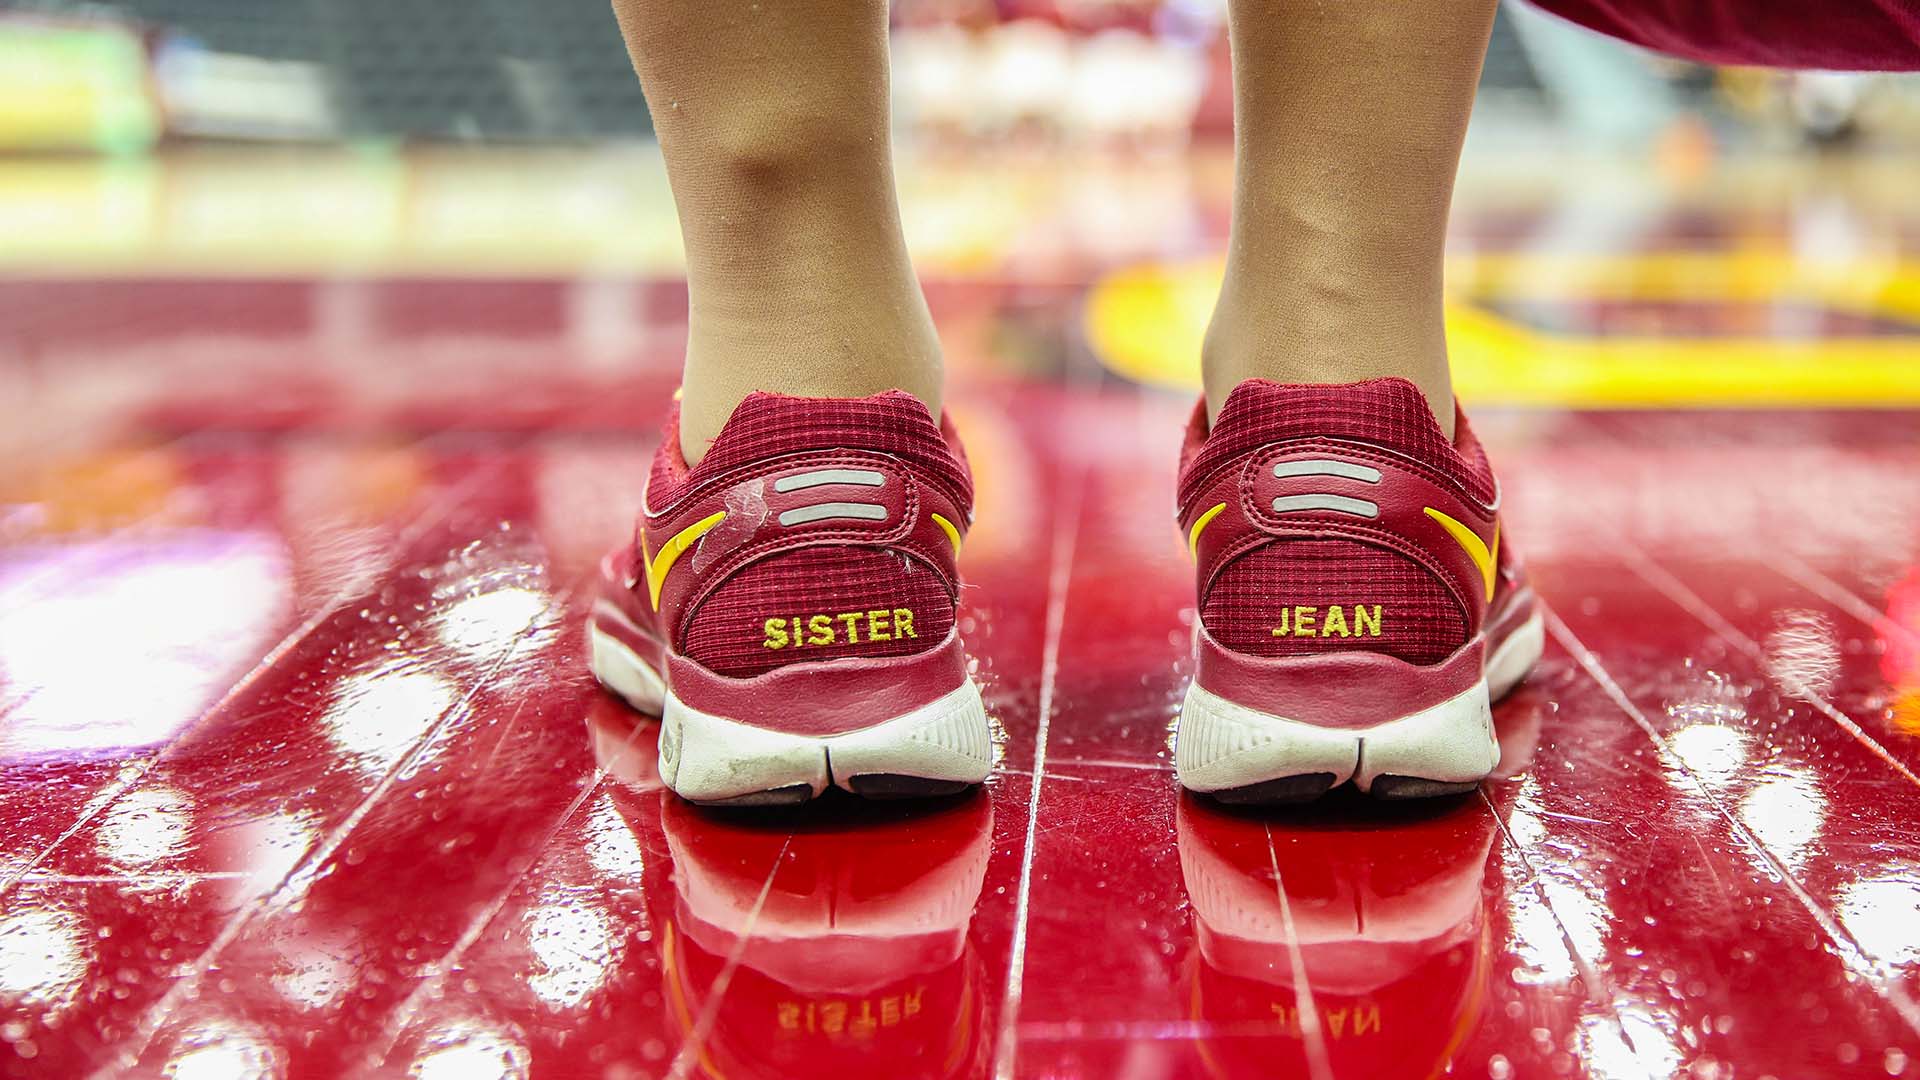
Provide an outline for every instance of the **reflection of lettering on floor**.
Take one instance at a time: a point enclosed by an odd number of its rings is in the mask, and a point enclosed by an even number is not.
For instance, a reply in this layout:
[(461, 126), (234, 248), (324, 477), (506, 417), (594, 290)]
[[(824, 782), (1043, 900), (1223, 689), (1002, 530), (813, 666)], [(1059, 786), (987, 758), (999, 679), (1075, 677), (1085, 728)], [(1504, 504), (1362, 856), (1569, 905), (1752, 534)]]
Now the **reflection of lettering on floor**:
[(848, 1001), (782, 1002), (777, 1005), (778, 1024), (784, 1030), (838, 1034), (844, 1031), (857, 1035), (881, 1028), (892, 1027), (920, 1013), (924, 987), (919, 987), (907, 993)]
[[(1380, 1033), (1382, 1023), (1379, 1005), (1372, 1003), (1363, 1003), (1353, 1007), (1344, 1007), (1318, 1010), (1322, 1028), (1328, 1038), (1337, 1039), (1349, 1036), (1360, 1036)], [(1285, 1004), (1273, 1002), (1271, 1009), (1285, 1029), (1285, 1033), (1293, 1037), (1301, 1037), (1298, 1009)]]

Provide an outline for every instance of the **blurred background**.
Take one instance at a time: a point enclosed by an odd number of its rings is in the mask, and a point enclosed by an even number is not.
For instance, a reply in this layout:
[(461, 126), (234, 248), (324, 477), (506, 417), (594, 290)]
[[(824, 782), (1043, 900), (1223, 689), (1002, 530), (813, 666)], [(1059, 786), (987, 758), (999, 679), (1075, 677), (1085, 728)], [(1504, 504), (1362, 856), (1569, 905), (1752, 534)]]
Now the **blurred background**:
[[(0, 359), (46, 361), (75, 341), (96, 361), (118, 340), (147, 356), (187, 338), (198, 356), (242, 341), (250, 365), (344, 363), (356, 352), (430, 351), (450, 337), (501, 364), (559, 365), (602, 387), (640, 369), (671, 372), (684, 321), (678, 234), (641, 92), (605, 0), (342, 0), (325, 4), (215, 0), (34, 1), (0, 6), (0, 335)], [(1652, 56), (1512, 2), (1496, 23), (1460, 186), (1449, 270), (1458, 383), (1469, 400), (1544, 405), (1861, 404), (1920, 400), (1914, 338), (1920, 288), (1908, 255), (1919, 232), (1920, 81), (1912, 77), (1713, 69)], [(956, 370), (1045, 376), (1075, 366), (1146, 384), (1191, 387), (1228, 218), (1231, 114), (1223, 0), (902, 0), (894, 9), (896, 115), (907, 230)], [(433, 293), (434, 284), (478, 279), (517, 287)], [(360, 281), (412, 282), (414, 292), (358, 289)], [(246, 378), (216, 356), (220, 385)]]
[[(1511, 3), (1499, 13), (1456, 197), (1447, 268), (1454, 379), (1508, 482), (1507, 518), (1563, 634), (1534, 684), (1500, 714), (1508, 780), (1414, 829), (1294, 830), (1305, 871), (1277, 890), (1276, 826), (1173, 801), (1166, 738), (1189, 667), (1192, 570), (1169, 513), (1173, 470), (1228, 231), (1232, 153), (1223, 0), (900, 0), (894, 5), (897, 144), (905, 227), (942, 337), (980, 502), (962, 627), (1006, 739), (1004, 772), (905, 857), (894, 826), (851, 814), (794, 838), (705, 820), (655, 796), (654, 737), (585, 681), (579, 634), (601, 554), (630, 535), (661, 413), (678, 381), (688, 311), (678, 227), (644, 103), (606, 0), (0, 0), (0, 1044), (0, 1076), (662, 1075), (666, 1062), (800, 1046), (822, 1076), (934, 1046), (971, 1071), (1015, 1024), (999, 988), (1016, 954), (1026, 974), (1020, 1076), (1148, 1076), (1219, 1023), (1224, 1067), (1305, 1076), (1292, 980), (1310, 962), (1276, 928), (1302, 910), (1341, 966), (1376, 979), (1390, 1025), (1332, 1048), (1342, 1075), (1383, 1076), (1420, 1053), (1497, 1076), (1910, 1076), (1920, 897), (1920, 454), (1920, 80), (1706, 68), (1654, 57)], [(850, 970), (877, 986), (929, 986), (922, 1020), (863, 1044), (778, 1041), (771, 1023), (795, 1002), (845, 998)], [(901, 946), (902, 913), (940, 895), (939, 953)], [(1357, 984), (1335, 980), (1298, 995), (1343, 1009)], [(756, 911), (772, 895), (761, 938), (712, 913)], [(861, 963), (814, 963), (825, 940)]]
[[(646, 139), (651, 125), (606, 4), (593, 0), (456, 4), (436, 0), (236, 3), (219, 0), (26, 1), (7, 4), (0, 35), (8, 102), (0, 144), (13, 151), (81, 150), (128, 156), (190, 141), (379, 145), (421, 140), (458, 144), (583, 142)], [(1223, 135), (1230, 126), (1223, 2), (1212, 0), (902, 0), (894, 5), (901, 124), (920, 144), (1178, 149)], [(1832, 144), (1855, 139), (1907, 146), (1920, 136), (1920, 99), (1911, 80), (1821, 74), (1790, 76), (1711, 70), (1648, 58), (1510, 3), (1495, 28), (1482, 88), (1487, 113), (1509, 124), (1543, 123), (1577, 141)]]

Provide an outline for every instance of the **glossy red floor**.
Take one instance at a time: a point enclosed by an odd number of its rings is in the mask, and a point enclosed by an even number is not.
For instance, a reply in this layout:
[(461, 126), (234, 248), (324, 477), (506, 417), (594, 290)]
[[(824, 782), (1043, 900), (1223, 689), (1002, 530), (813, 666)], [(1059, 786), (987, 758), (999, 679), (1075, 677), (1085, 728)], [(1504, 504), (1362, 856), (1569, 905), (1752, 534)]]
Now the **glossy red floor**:
[[(653, 421), (672, 387), (671, 348), (597, 368), (542, 323), (540, 285), (373, 284), (347, 299), (400, 322), (387, 347), (323, 363), (328, 286), (62, 283), (0, 287), (24, 361), (10, 368), (0, 512), (0, 1073), (8, 1076), (1211, 1077), (1873, 1077), (1920, 1073), (1920, 414), (1481, 412), (1551, 624), (1550, 652), (1531, 682), (1499, 708), (1503, 777), (1468, 798), (1389, 808), (1343, 797), (1290, 813), (1232, 813), (1175, 789), (1167, 745), (1187, 666), (1190, 572), (1170, 518), (1174, 450), (1187, 399), (1085, 376), (963, 378), (954, 396), (982, 489), (964, 628), (1003, 738), (999, 769), (982, 793), (921, 806), (830, 800), (795, 816), (726, 816), (679, 804), (653, 778), (655, 725), (628, 713), (584, 677), (579, 624), (591, 561), (630, 525)], [(469, 328), (478, 350), (406, 348), (411, 320)], [(179, 327), (192, 311), (214, 311), (225, 338)], [(1042, 290), (1026, 307), (1062, 318), (1067, 301)], [(274, 362), (250, 363), (248, 340), (271, 341)]]

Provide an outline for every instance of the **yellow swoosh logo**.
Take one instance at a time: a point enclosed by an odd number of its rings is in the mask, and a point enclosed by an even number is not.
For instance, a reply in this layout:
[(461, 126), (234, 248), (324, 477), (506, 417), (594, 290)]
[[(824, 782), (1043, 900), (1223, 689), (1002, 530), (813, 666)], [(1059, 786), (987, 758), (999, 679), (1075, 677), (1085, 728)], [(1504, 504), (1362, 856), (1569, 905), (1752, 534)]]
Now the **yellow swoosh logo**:
[(1190, 557), (1197, 558), (1197, 545), (1200, 534), (1208, 524), (1226, 508), (1226, 503), (1220, 503), (1206, 511), (1196, 520), (1190, 531), (1189, 540)]
[(656, 612), (659, 608), (661, 592), (666, 576), (681, 554), (726, 517), (726, 512), (719, 511), (690, 525), (673, 536), (655, 554), (648, 554), (644, 529), (640, 537), (640, 548), (652, 607)]
[(931, 513), (930, 516), (932, 520), (946, 535), (950, 541), (956, 557), (960, 554), (962, 546), (962, 537), (954, 524), (943, 516), (937, 513)]
[(1500, 525), (1496, 518), (1491, 548), (1469, 527), (1442, 512), (1427, 506), (1423, 511), (1439, 523), (1462, 547), (1482, 572), (1488, 602), (1492, 600), (1495, 587), (1497, 554), (1499, 545)]

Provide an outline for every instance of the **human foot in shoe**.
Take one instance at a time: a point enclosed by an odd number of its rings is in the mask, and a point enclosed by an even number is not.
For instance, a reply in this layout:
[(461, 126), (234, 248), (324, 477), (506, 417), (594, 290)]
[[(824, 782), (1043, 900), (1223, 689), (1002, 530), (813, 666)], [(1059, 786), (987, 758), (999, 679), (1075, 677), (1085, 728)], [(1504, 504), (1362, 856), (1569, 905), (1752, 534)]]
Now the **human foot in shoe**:
[(832, 785), (875, 798), (952, 793), (986, 778), (991, 758), (986, 718), (955, 627), (958, 551), (971, 518), (972, 484), (956, 435), (909, 394), (892, 391), (856, 400), (753, 394), (737, 408), (696, 466), (681, 457), (675, 412), (654, 462), (635, 539), (607, 556), (589, 628), (592, 669), (600, 681), (642, 711), (661, 713), (660, 776), (671, 789), (695, 803), (746, 805), (805, 802)]
[(1404, 379), (1388, 378), (1343, 385), (1286, 385), (1253, 378), (1234, 388), (1211, 425), (1202, 404), (1190, 426), (1179, 481), (1179, 519), (1197, 563), (1196, 671), (1178, 722), (1175, 768), (1183, 785), (1231, 803), (1303, 802), (1347, 781), (1380, 798), (1407, 798), (1467, 791), (1489, 774), (1498, 760), (1489, 704), (1521, 681), (1543, 649), (1543, 632), (1530, 586), (1500, 532), (1498, 483), (1463, 415), (1451, 440), (1442, 432), (1420, 390)]

